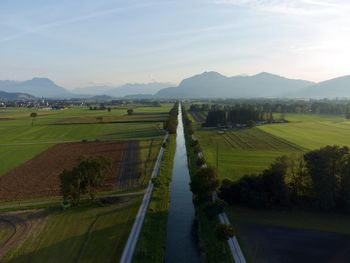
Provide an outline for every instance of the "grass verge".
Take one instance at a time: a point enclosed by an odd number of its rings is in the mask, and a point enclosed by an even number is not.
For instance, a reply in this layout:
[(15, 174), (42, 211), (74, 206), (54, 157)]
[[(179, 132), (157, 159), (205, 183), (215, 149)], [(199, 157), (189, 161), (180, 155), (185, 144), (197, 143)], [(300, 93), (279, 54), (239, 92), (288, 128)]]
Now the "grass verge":
[(159, 262), (160, 263), (164, 262), (167, 225), (167, 221), (170, 198), (170, 192), (169, 187), (172, 176), (172, 171), (176, 146), (175, 137), (174, 135), (170, 135), (169, 140), (161, 165), (160, 172), (157, 178), (151, 200), (141, 233), (136, 249), (133, 261), (135, 263), (141, 262), (144, 263), (150, 262), (155, 263)]

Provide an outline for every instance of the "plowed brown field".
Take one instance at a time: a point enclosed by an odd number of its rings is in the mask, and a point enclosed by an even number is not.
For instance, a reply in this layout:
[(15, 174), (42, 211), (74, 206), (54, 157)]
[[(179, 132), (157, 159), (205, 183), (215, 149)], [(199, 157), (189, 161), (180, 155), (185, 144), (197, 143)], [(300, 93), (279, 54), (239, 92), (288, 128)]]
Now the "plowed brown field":
[(6, 201), (23, 199), (37, 197), (56, 196), (60, 194), (60, 187), (59, 174), (65, 169), (72, 169), (79, 161), (82, 156), (104, 156), (112, 159), (112, 167), (107, 175), (103, 189), (108, 190), (112, 189), (118, 182), (117, 178), (119, 174), (120, 166), (123, 155), (127, 142), (87, 142), (85, 143), (69, 143), (59, 144), (52, 147), (4, 175), (0, 177), (0, 201)]

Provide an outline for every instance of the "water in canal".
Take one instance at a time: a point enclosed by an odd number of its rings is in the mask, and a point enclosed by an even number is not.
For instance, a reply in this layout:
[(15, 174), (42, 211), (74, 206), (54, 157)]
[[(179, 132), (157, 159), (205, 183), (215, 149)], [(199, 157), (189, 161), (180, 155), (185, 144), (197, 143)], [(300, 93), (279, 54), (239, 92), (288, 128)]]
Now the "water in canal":
[(193, 239), (192, 231), (193, 223), (195, 215), (194, 208), (192, 201), (192, 195), (189, 184), (190, 182), (190, 178), (187, 159), (183, 125), (181, 109), (179, 105), (178, 123), (176, 139), (176, 150), (175, 155), (172, 181), (170, 187), (170, 207), (168, 216), (167, 229), (166, 254), (165, 261), (167, 263), (173, 263), (200, 262), (200, 257), (197, 250), (195, 242)]

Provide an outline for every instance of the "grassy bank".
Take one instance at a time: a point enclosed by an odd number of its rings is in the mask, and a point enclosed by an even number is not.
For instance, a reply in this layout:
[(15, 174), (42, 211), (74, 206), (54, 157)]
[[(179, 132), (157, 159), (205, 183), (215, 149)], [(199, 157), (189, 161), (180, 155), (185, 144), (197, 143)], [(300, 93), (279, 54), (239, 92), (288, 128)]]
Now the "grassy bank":
[(139, 262), (146, 263), (144, 262), (160, 263), (164, 262), (166, 237), (168, 212), (170, 199), (170, 193), (169, 186), (172, 176), (172, 172), (174, 157), (176, 146), (175, 135), (170, 135), (169, 139), (161, 165), (160, 172), (156, 181), (156, 186), (154, 189), (148, 211), (143, 226), (136, 250), (133, 262), (137, 263)]
[[(233, 260), (226, 242), (218, 238), (215, 231), (218, 223), (219, 223), (218, 219), (209, 220), (205, 214), (202, 205), (195, 204), (196, 216), (196, 224), (197, 232), (199, 243), (198, 245), (201, 252), (203, 262), (210, 263), (215, 263), (219, 262), (228, 263), (232, 263)], [(188, 159), (188, 163), (190, 171), (191, 176), (197, 173), (198, 167), (196, 163), (198, 158), (191, 144), (191, 138), (190, 131), (191, 127), (187, 123), (184, 117), (185, 136)], [(187, 114), (187, 113), (183, 108), (183, 114)]]

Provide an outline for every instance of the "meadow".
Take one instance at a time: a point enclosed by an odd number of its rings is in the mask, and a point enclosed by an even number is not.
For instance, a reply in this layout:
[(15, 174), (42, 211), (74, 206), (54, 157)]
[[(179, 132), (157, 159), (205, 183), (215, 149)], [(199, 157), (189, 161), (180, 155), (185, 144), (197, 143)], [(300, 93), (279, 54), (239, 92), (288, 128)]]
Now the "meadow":
[(35, 220), (41, 220), (35, 227), (31, 227), (26, 234), (28, 238), (16, 244), (16, 247), (6, 254), (1, 262), (117, 262), (120, 257), (141, 201), (141, 197), (123, 197), (113, 201), (116, 203), (102, 204), (84, 204), (78, 207), (63, 211), (53, 208), (43, 212), (40, 216), (41, 218), (32, 219), (31, 225), (35, 225)]
[(326, 145), (341, 145), (350, 146), (350, 139), (349, 135), (350, 129), (350, 121), (345, 119), (343, 116), (321, 115), (289, 114), (285, 116), (289, 123), (285, 124), (265, 125), (258, 128), (280, 138), (282, 138), (290, 142), (301, 146), (309, 150), (316, 149)]
[(62, 110), (39, 110), (32, 126), (32, 119), (29, 115), (35, 109), (19, 108), (0, 109), (0, 176), (13, 168), (26, 161), (55, 144), (67, 142), (76, 142), (84, 140), (135, 140), (148, 141), (154, 138), (158, 138), (163, 134), (162, 127), (162, 123), (166, 118), (167, 114), (171, 108), (171, 104), (165, 104), (160, 107), (139, 107), (134, 109), (134, 115), (127, 115), (126, 108), (113, 108), (111, 112), (98, 110), (91, 110), (87, 107), (73, 107)]
[(275, 158), (282, 155), (295, 156), (299, 156), (304, 152), (308, 150), (319, 148), (326, 145), (343, 145), (350, 146), (350, 122), (341, 116), (328, 116), (305, 114), (287, 114), (286, 119), (290, 122), (283, 124), (270, 124), (258, 126), (252, 129), (228, 130), (221, 134), (216, 129), (212, 130), (204, 129), (197, 125), (195, 134), (198, 138), (207, 160), (209, 164), (215, 166), (218, 164), (218, 171), (221, 179), (228, 178), (234, 180), (239, 179), (242, 175), (247, 174), (258, 173), (265, 169)]

